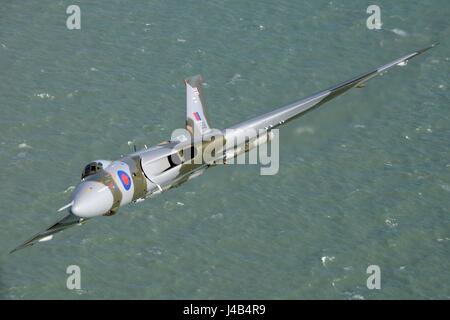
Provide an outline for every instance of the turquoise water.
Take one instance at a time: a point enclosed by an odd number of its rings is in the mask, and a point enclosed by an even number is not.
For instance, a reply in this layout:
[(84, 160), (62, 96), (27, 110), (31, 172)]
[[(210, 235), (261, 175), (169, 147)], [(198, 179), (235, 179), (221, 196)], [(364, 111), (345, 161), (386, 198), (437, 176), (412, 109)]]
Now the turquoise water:
[[(0, 182), (0, 299), (104, 299), (109, 298), (182, 299), (255, 298), (268, 299), (384, 299), (405, 298), (448, 299), (450, 295), (450, 174), (449, 43), (449, 1), (300, 1), (92, 1), (5, 1), (0, 8)], [(260, 176), (258, 166), (218, 166), (197, 179), (152, 200), (122, 208), (116, 216), (96, 218), (85, 225), (57, 234), (52, 241), (9, 255), (11, 249), (58, 218), (57, 209), (69, 202), (71, 186), (77, 185), (83, 165), (96, 158), (114, 159), (131, 151), (128, 140), (140, 146), (155, 144), (169, 137), (173, 129), (183, 126), (185, 119), (184, 78), (201, 72), (206, 80), (205, 91), (212, 125), (220, 129), (310, 94), (436, 41), (442, 44), (402, 67), (370, 82), (365, 89), (353, 91), (286, 125), (280, 132), (280, 172), (274, 176)], [(375, 31), (366, 29), (367, 5), (378, 4), (381, 8), (382, 30)], [(75, 264), (81, 267), (81, 290), (70, 291), (66, 287), (66, 267)], [(81, 30), (66, 29), (66, 8), (73, 3), (81, 7)], [(366, 269), (370, 264), (381, 267), (381, 290), (368, 290)]]

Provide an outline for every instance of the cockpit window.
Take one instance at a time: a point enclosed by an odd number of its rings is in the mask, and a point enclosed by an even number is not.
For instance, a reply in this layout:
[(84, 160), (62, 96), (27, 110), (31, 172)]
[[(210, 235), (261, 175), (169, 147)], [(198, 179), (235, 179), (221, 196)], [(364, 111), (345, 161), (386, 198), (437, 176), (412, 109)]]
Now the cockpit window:
[(101, 162), (92, 162), (85, 166), (85, 167), (81, 177), (83, 179), (98, 172), (103, 169), (103, 166)]

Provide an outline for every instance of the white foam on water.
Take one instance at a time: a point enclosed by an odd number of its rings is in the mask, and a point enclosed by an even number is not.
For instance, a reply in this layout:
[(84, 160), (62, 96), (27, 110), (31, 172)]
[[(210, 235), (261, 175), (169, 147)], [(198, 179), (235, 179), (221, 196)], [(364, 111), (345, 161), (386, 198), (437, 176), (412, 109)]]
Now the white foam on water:
[(430, 127), (426, 128), (424, 128), (420, 126), (416, 128), (415, 131), (420, 132), (427, 131), (425, 132), (431, 133), (433, 132), (431, 128)]
[(73, 92), (69, 92), (66, 96), (68, 98), (73, 98), (74, 95), (78, 93), (78, 90), (74, 90)]
[(312, 127), (304, 126), (306, 127), (299, 127), (295, 129), (295, 133), (298, 135), (301, 135), (306, 133), (310, 134), (314, 134), (315, 133), (315, 129)]
[(398, 28), (393, 28), (395, 29), (391, 29), (390, 31), (397, 35), (404, 37), (408, 36), (408, 33), (407, 32), (403, 30)]
[(223, 214), (221, 213), (216, 213), (218, 214), (213, 214), (211, 217), (211, 219), (221, 219), (223, 218)]
[(347, 266), (343, 268), (345, 271), (352, 271), (354, 268), (351, 266)]
[(321, 257), (321, 259), (323, 266), (326, 266), (328, 262), (332, 262), (336, 259), (335, 258), (334, 256), (325, 256)]
[(36, 97), (38, 97), (42, 99), (45, 99), (54, 100), (52, 99), (56, 98), (48, 93), (38, 93), (33, 95)]
[(18, 145), (18, 148), (23, 149), (28, 148), (32, 148), (32, 147), (25, 143), (22, 143)]
[(241, 79), (241, 75), (238, 73), (234, 74), (233, 76), (228, 83), (233, 84), (237, 81), (243, 80)]
[(72, 290), (75, 291), (78, 295), (82, 295), (88, 293), (88, 292), (87, 290), (79, 289), (74, 289), (76, 290)]
[(333, 287), (336, 287), (336, 283), (342, 280), (339, 278), (335, 278), (337, 279), (333, 279), (331, 284), (332, 284)]
[(391, 228), (395, 228), (399, 225), (398, 224), (394, 218), (389, 218), (385, 220), (385, 224), (389, 227)]

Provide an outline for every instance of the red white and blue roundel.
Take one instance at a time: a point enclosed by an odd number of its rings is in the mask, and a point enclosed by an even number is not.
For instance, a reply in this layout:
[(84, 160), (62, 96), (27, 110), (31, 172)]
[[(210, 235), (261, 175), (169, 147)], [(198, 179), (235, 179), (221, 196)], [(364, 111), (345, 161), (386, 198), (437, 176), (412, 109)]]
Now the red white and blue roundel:
[(128, 191), (130, 189), (132, 182), (132, 181), (129, 175), (125, 172), (121, 170), (120, 169), (117, 173), (119, 178), (122, 183), (123, 187)]

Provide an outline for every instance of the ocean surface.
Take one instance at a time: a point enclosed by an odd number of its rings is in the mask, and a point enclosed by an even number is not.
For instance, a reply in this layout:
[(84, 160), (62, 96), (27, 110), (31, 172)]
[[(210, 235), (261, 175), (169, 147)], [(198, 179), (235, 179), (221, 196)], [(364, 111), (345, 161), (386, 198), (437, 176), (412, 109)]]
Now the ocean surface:
[[(450, 118), (449, 92), (450, 56), (450, 1), (383, 1), (242, 1), (238, 0), (180, 1), (65, 1), (2, 1), (0, 14), (0, 298), (7, 299), (450, 299)], [(173, 129), (185, 126), (185, 92), (183, 78), (202, 73), (211, 126), (221, 129), (311, 94), (440, 40), (439, 46), (391, 72), (369, 82), (365, 89), (353, 90), (281, 128), (280, 133), (280, 171), (274, 176), (261, 176), (258, 165), (217, 166), (199, 177), (156, 198), (122, 208), (115, 216), (98, 218), (56, 235), (53, 240), (10, 254), (10, 250), (62, 216), (56, 210), (69, 202), (71, 189), (78, 183), (83, 166), (94, 159), (116, 159), (130, 151), (132, 142), (140, 148), (168, 139)], [(76, 3), (81, 9), (81, 30), (68, 30), (66, 7)], [(366, 25), (369, 4), (381, 6), (381, 30), (369, 30)], [(67, 266), (78, 265), (81, 271), (81, 290), (67, 290)], [(381, 267), (381, 289), (369, 290), (366, 284), (370, 264)]]

